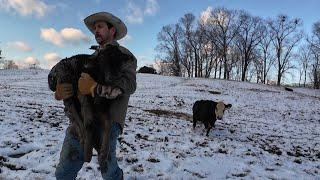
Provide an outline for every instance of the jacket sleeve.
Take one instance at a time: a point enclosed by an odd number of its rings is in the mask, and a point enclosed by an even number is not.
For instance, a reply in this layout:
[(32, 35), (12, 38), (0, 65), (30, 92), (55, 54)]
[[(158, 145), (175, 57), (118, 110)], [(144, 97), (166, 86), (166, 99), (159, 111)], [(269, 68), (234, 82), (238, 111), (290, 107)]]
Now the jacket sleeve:
[(114, 83), (116, 87), (119, 87), (125, 95), (129, 95), (134, 93), (136, 89), (136, 75), (137, 61), (135, 57), (133, 56), (132, 55), (131, 59), (121, 67), (121, 74), (122, 74), (121, 78)]
[[(111, 86), (112, 86), (111, 89), (115, 88), (119, 88), (121, 91), (123, 96), (124, 95), (130, 95), (134, 93), (136, 89), (137, 84), (136, 83), (136, 75), (137, 61), (135, 57), (131, 54), (130, 53), (127, 57), (128, 59), (125, 63), (121, 65), (120, 72), (120, 78), (114, 81)], [(107, 97), (109, 92), (108, 89), (110, 90), (110, 85), (104, 85), (98, 84), (96, 90), (95, 94), (98, 96), (103, 97)]]

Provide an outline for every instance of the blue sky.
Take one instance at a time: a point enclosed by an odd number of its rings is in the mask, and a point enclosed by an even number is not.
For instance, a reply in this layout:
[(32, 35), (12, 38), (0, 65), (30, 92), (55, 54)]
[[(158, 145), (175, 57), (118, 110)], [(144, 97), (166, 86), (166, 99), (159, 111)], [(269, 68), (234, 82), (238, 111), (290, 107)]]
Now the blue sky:
[(298, 17), (302, 19), (304, 23), (304, 29), (309, 34), (313, 23), (320, 20), (320, 1), (318, 0), (248, 0), (141, 0), (91, 0), (91, 1), (79, 0), (0, 0), (0, 46), (6, 59), (12, 59), (21, 64), (33, 62), (36, 58), (40, 63), (41, 67), (48, 68), (55, 64), (58, 59), (71, 56), (80, 53), (92, 53), (88, 48), (95, 43), (93, 36), (83, 23), (83, 19), (87, 16), (95, 12), (106, 11), (110, 12), (122, 19), (126, 23), (128, 30), (128, 34), (120, 43), (126, 47), (137, 57), (139, 66), (153, 63), (156, 53), (154, 49), (157, 44), (157, 33), (161, 30), (162, 26), (175, 23), (186, 13), (191, 12), (198, 17), (204, 11), (209, 7), (225, 7), (230, 9), (245, 10), (256, 16), (273, 18), (279, 14), (285, 14), (291, 17)]

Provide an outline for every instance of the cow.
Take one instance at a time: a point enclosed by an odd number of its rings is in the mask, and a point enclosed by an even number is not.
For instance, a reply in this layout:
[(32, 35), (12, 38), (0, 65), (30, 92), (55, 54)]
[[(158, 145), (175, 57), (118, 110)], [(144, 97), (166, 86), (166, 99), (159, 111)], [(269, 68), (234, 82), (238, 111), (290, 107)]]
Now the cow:
[(215, 123), (217, 119), (221, 120), (226, 109), (229, 109), (233, 106), (230, 104), (224, 104), (224, 102), (220, 101), (221, 102), (217, 102), (209, 100), (198, 100), (200, 101), (196, 101), (193, 106), (193, 130), (196, 126), (197, 121), (199, 121), (203, 122), (205, 127), (207, 130), (206, 136), (208, 136), (211, 128), (214, 127), (215, 127)]

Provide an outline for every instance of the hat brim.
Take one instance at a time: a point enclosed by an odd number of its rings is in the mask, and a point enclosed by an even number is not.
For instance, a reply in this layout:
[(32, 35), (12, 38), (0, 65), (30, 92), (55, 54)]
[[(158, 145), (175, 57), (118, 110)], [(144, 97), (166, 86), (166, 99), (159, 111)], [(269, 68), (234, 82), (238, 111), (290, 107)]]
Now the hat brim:
[(105, 21), (111, 24), (115, 27), (116, 31), (116, 33), (115, 40), (119, 40), (124, 37), (127, 33), (127, 28), (125, 24), (117, 17), (107, 12), (99, 12), (89, 16), (84, 19), (84, 22), (88, 29), (94, 34), (94, 26), (95, 22), (100, 21)]

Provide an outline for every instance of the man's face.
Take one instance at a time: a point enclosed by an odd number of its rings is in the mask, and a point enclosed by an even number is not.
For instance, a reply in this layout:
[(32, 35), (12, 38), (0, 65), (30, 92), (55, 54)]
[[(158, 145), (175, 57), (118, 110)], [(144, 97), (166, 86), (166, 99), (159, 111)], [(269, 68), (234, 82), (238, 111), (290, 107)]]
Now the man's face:
[(113, 27), (109, 29), (106, 22), (100, 21), (99, 21), (94, 24), (94, 30), (95, 38), (98, 44), (101, 45), (102, 45), (109, 42), (113, 40), (113, 36), (115, 32), (115, 28)]

